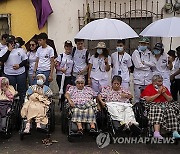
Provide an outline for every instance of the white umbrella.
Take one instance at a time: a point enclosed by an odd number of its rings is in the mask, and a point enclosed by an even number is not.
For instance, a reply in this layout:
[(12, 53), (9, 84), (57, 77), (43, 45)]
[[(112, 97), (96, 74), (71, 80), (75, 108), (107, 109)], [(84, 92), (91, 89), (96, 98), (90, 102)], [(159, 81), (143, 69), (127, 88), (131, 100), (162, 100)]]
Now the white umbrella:
[(75, 39), (79, 39), (96, 40), (108, 40), (119, 39), (123, 39), (139, 37), (137, 33), (128, 25), (124, 22), (119, 20), (113, 19), (103, 18), (105, 19), (101, 19), (97, 20), (91, 22), (81, 29), (75, 37)]
[(145, 28), (140, 34), (140, 35), (150, 37), (180, 37), (180, 18), (178, 17), (172, 17), (170, 18), (166, 18), (158, 20), (152, 23)]

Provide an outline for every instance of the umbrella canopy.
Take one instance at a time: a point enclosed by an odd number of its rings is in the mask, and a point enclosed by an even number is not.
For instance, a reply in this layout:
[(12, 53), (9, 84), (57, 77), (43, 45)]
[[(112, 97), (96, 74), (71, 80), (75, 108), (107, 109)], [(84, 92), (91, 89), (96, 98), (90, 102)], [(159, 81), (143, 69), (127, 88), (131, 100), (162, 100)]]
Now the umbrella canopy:
[(79, 39), (96, 40), (108, 40), (119, 39), (123, 39), (139, 37), (135, 31), (128, 25), (124, 22), (119, 20), (113, 19), (103, 18), (105, 19), (101, 19), (97, 20), (91, 22), (81, 29), (77, 35), (76, 34), (75, 39)]
[(150, 37), (180, 37), (180, 18), (178, 17), (172, 17), (170, 18), (166, 18), (159, 20), (156, 21), (147, 26), (140, 34), (140, 35)]
[[(57, 53), (55, 45), (53, 40), (49, 39), (48, 38), (47, 43), (50, 47), (51, 46), (54, 50), (54, 56), (57, 57)], [(30, 52), (30, 40), (34, 39), (37, 40), (38, 40), (38, 36), (36, 33), (25, 45), (25, 46), (28, 52), (29, 50)]]

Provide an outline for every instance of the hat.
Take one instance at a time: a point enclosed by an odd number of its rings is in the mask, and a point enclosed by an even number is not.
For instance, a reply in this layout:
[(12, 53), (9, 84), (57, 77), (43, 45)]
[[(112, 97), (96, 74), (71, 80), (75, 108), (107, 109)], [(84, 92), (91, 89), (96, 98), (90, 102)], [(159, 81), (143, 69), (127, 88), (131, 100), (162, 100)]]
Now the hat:
[(149, 38), (145, 37), (141, 37), (139, 41), (139, 43), (149, 43), (150, 42)]
[(156, 46), (155, 44), (154, 49), (160, 50), (160, 51), (164, 50), (164, 45), (161, 43), (156, 43)]
[(176, 55), (176, 51), (174, 50), (169, 50), (167, 54), (170, 56), (175, 57)]
[(99, 42), (96, 47), (96, 48), (100, 48), (101, 49), (106, 48), (106, 44), (103, 42)]
[(180, 51), (180, 47), (179, 45), (176, 49), (177, 53), (178, 52)]
[(43, 74), (38, 74), (36, 77), (36, 78), (41, 77), (44, 79), (44, 83), (46, 80), (46, 76)]
[(71, 46), (72, 48), (72, 42), (70, 40), (66, 40), (68, 41), (65, 41), (64, 46)]
[(7, 43), (10, 43), (15, 42), (15, 37), (13, 35), (9, 35), (6, 40)]

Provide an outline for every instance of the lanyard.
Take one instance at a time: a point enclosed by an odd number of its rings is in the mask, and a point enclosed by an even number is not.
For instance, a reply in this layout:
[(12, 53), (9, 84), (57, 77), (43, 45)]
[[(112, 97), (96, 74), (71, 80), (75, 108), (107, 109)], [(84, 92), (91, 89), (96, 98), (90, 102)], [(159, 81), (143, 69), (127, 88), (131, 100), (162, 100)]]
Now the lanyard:
[(103, 61), (104, 63), (103, 59), (98, 59), (99, 69), (101, 72), (106, 72), (101, 68), (102, 66)]
[(123, 54), (121, 59), (120, 60), (119, 55), (118, 53), (118, 58), (119, 66), (120, 66), (123, 60), (124, 56), (124, 54)]

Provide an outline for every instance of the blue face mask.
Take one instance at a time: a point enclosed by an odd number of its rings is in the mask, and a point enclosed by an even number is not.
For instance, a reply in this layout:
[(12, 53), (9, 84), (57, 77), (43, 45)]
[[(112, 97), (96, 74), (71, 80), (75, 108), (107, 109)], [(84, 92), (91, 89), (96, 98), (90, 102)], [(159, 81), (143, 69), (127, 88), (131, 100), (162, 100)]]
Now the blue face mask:
[(121, 52), (125, 49), (122, 47), (116, 47), (116, 50), (119, 52)]
[(97, 49), (97, 53), (100, 54), (104, 53), (103, 52), (103, 50), (101, 49)]
[(37, 85), (43, 86), (42, 85), (44, 84), (43, 80), (39, 79), (38, 81), (37, 79)]
[(153, 52), (156, 56), (157, 55), (161, 53), (161, 51), (156, 49), (154, 49)]
[(147, 46), (140, 46), (142, 45), (138, 46), (138, 50), (143, 51), (145, 51), (147, 48)]

